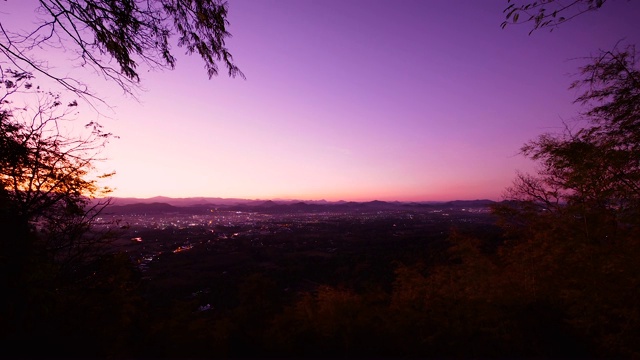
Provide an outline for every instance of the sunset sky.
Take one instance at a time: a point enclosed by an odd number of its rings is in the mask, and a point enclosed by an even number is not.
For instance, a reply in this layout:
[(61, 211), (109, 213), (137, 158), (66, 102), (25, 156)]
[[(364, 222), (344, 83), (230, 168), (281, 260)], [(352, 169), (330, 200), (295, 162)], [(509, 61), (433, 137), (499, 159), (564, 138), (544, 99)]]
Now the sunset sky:
[[(562, 131), (563, 120), (570, 123), (580, 109), (572, 104), (577, 92), (568, 89), (585, 57), (617, 44), (640, 43), (640, 1), (609, 0), (601, 10), (578, 17), (551, 32), (542, 29), (529, 36), (530, 24), (500, 28), (507, 0), (229, 0), (229, 30), (233, 35), (227, 44), (246, 79), (226, 77), (226, 72), (209, 80), (200, 58), (183, 56), (184, 50), (176, 47), (177, 67), (172, 71), (141, 71), (143, 90), (135, 101), (114, 86), (96, 79), (94, 88), (114, 109), (99, 118), (105, 128), (119, 136), (103, 152), (108, 160), (98, 166), (105, 171), (116, 170), (116, 176), (106, 184), (115, 188), (113, 196), (143, 198), (157, 196), (185, 197), (200, 196), (258, 199), (427, 201), (465, 199), (499, 199), (518, 171), (533, 171), (533, 164), (518, 154), (520, 145), (542, 133)], [(30, 26), (36, 2), (10, 0), (0, 5), (0, 22)], [(88, 107), (82, 113), (89, 117), (96, 117)]]

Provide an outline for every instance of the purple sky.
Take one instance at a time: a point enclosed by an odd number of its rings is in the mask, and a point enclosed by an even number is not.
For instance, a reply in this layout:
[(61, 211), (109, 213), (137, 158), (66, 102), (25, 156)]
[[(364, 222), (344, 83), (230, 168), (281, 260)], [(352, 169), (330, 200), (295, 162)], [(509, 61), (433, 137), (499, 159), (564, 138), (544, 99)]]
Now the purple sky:
[(107, 184), (115, 188), (114, 196), (150, 197), (160, 195), (176, 197), (204, 196), (267, 199), (386, 200), (417, 201), (490, 198), (498, 201), (517, 171), (532, 171), (532, 164), (517, 153), (522, 144), (544, 132), (561, 131), (563, 119), (570, 121), (580, 109), (571, 104), (576, 92), (567, 89), (583, 58), (601, 49), (611, 49), (618, 40), (639, 44), (640, 1), (609, 0), (600, 11), (583, 15), (551, 32), (543, 29), (529, 36), (529, 24), (500, 29), (506, 0), (360, 0), (229, 0), (230, 50), (247, 79), (228, 79), (225, 74), (209, 80), (199, 58), (182, 56), (183, 50), (176, 47), (178, 62), (175, 71), (142, 72), (144, 91), (137, 102), (122, 95), (117, 88), (96, 81), (95, 88), (114, 108), (111, 117), (100, 120), (106, 128), (121, 137), (109, 143), (101, 169), (118, 172)]

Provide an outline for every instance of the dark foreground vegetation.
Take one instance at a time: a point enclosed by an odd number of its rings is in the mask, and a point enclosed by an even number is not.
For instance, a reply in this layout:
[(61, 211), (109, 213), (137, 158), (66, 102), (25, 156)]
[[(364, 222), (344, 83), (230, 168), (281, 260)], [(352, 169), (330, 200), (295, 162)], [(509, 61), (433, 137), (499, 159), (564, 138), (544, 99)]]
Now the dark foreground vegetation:
[[(159, 228), (131, 225), (119, 230), (110, 247), (117, 252), (105, 255), (70, 274), (56, 273), (51, 262), (30, 263), (27, 269), (6, 268), (4, 274), (20, 280), (3, 300), (3, 349), (25, 357), (173, 358), (298, 357), (326, 358), (349, 357), (386, 358), (429, 357), (582, 357), (635, 357), (640, 354), (638, 317), (639, 247), (633, 234), (588, 240), (577, 230), (583, 221), (574, 217), (559, 222), (541, 217), (535, 236), (507, 233), (495, 214), (460, 212), (443, 218), (442, 213), (390, 212), (326, 217), (309, 213), (303, 222), (273, 214), (252, 225), (170, 226)], [(507, 203), (495, 204), (495, 211), (512, 206)], [(38, 346), (22, 345), (37, 342)]]

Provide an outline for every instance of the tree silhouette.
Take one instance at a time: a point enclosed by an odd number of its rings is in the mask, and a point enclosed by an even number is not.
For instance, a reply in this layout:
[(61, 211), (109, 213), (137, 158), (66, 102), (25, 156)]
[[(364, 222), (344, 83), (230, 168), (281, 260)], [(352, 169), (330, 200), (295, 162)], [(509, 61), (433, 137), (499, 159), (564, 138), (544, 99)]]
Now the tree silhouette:
[(640, 206), (640, 73), (635, 62), (635, 48), (630, 46), (622, 50), (602, 51), (580, 70), (584, 78), (573, 83), (572, 87), (583, 91), (575, 102), (588, 107), (580, 119), (587, 124), (574, 132), (568, 129), (562, 134), (544, 134), (522, 147), (522, 153), (541, 164), (537, 175), (520, 174), (505, 196), (510, 200), (518, 201), (523, 209), (556, 213), (571, 212), (571, 217), (580, 221), (585, 235), (593, 240), (600, 236), (608, 237), (623, 230), (627, 232), (639, 226), (638, 217)]
[[(64, 123), (73, 121), (71, 118), (78, 102), (63, 103), (59, 95), (32, 89), (31, 78), (28, 74), (8, 70), (3, 75), (4, 94), (0, 99), (0, 134), (3, 151), (0, 177), (5, 199), (13, 204), (16, 216), (29, 223), (30, 228), (46, 234), (50, 242), (65, 236), (63, 242), (87, 230), (87, 224), (100, 207), (95, 205), (88, 211), (89, 199), (98, 195), (103, 195), (109, 190), (98, 187), (98, 177), (91, 178), (94, 164), (100, 151), (113, 134), (103, 132), (100, 126), (94, 122), (87, 123), (81, 134), (73, 135)], [(34, 106), (13, 107), (9, 97), (21, 93), (33, 100)], [(68, 252), (77, 246), (52, 243), (46, 247), (56, 252), (54, 257), (60, 258), (62, 252)], [(106, 174), (99, 177), (111, 176)]]
[(568, 125), (563, 133), (542, 135), (522, 146), (522, 153), (540, 164), (536, 174), (520, 174), (505, 194), (506, 201), (496, 206), (493, 211), (506, 231), (507, 241), (500, 250), (505, 266), (504, 274), (510, 274), (505, 282), (528, 298), (547, 303), (563, 314), (562, 326), (568, 326), (575, 335), (591, 343), (592, 350), (600, 356), (637, 356), (638, 350), (632, 339), (640, 330), (640, 323), (637, 314), (640, 308), (637, 296), (628, 294), (629, 290), (639, 285), (640, 268), (634, 260), (639, 250), (637, 234), (640, 230), (640, 73), (634, 46), (598, 52), (580, 69), (581, 78), (572, 84), (572, 88), (581, 91), (574, 102), (586, 106), (573, 127)]
[[(144, 64), (152, 68), (174, 68), (176, 61), (172, 47), (172, 37), (177, 36), (177, 46), (185, 48), (188, 54), (196, 53), (202, 58), (207, 74), (210, 78), (219, 73), (219, 63), (224, 64), (230, 76), (245, 76), (235, 64), (225, 42), (231, 35), (227, 30), (228, 5), (223, 0), (151, 0), (147, 1), (127, 0), (88, 0), (84, 1), (70, 0), (40, 0), (36, 10), (38, 22), (35, 28), (26, 32), (13, 32), (0, 24), (0, 51), (5, 59), (3, 68), (10, 67), (24, 73), (40, 74), (54, 80), (65, 88), (83, 97), (94, 97), (87, 86), (75, 78), (59, 74), (36, 56), (35, 50), (42, 48), (58, 50), (73, 54), (77, 66), (88, 67), (94, 70), (96, 74), (116, 83), (126, 92), (131, 93), (133, 87), (140, 82), (139, 65)], [(118, 65), (112, 68), (113, 61)]]
[[(53, 341), (66, 334), (77, 333), (85, 326), (71, 326), (65, 314), (74, 307), (77, 315), (84, 312), (85, 320), (98, 316), (100, 310), (88, 301), (92, 292), (102, 293), (103, 306), (108, 304), (108, 294), (122, 288), (122, 293), (130, 293), (133, 273), (125, 261), (116, 261), (107, 245), (111, 242), (110, 233), (91, 228), (97, 217), (109, 201), (95, 202), (92, 198), (104, 195), (109, 189), (100, 187), (97, 180), (110, 174), (96, 175), (93, 167), (104, 144), (111, 138), (111, 134), (103, 132), (97, 124), (90, 123), (76, 135), (63, 123), (71, 121), (77, 106), (77, 102), (63, 102), (59, 95), (39, 90), (30, 83), (31, 75), (16, 71), (4, 71), (0, 83), (4, 92), (0, 99), (0, 240), (0, 286), (2, 292), (0, 336), (3, 346), (12, 346), (33, 336), (42, 336), (52, 342), (51, 346), (63, 346)], [(25, 106), (16, 100), (23, 97), (34, 99)], [(117, 321), (119, 315), (112, 313), (101, 317)]]
[(607, 0), (572, 0), (564, 2), (556, 0), (525, 1), (511, 0), (507, 0), (508, 5), (502, 12), (505, 13), (505, 20), (500, 24), (503, 29), (508, 25), (533, 23), (533, 26), (529, 33), (530, 34), (539, 29), (544, 28), (548, 28), (552, 31), (561, 24), (573, 19), (588, 12), (594, 11), (602, 7)]

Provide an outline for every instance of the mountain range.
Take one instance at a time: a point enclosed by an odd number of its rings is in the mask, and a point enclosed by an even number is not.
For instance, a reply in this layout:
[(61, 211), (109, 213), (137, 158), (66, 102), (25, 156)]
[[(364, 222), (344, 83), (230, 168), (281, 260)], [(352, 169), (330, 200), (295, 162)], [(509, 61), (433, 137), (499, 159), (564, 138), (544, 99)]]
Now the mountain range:
[(280, 213), (290, 212), (303, 213), (337, 211), (376, 211), (446, 209), (457, 210), (468, 208), (489, 208), (495, 201), (485, 199), (473, 200), (459, 200), (443, 202), (405, 202), (395, 201), (391, 202), (375, 200), (366, 202), (338, 201), (332, 202), (324, 200), (257, 200), (230, 198), (196, 197), (188, 198), (152, 197), (154, 198), (111, 198), (111, 204), (104, 213), (117, 214), (132, 214), (193, 213), (201, 213), (214, 208), (219, 210), (257, 212)]

